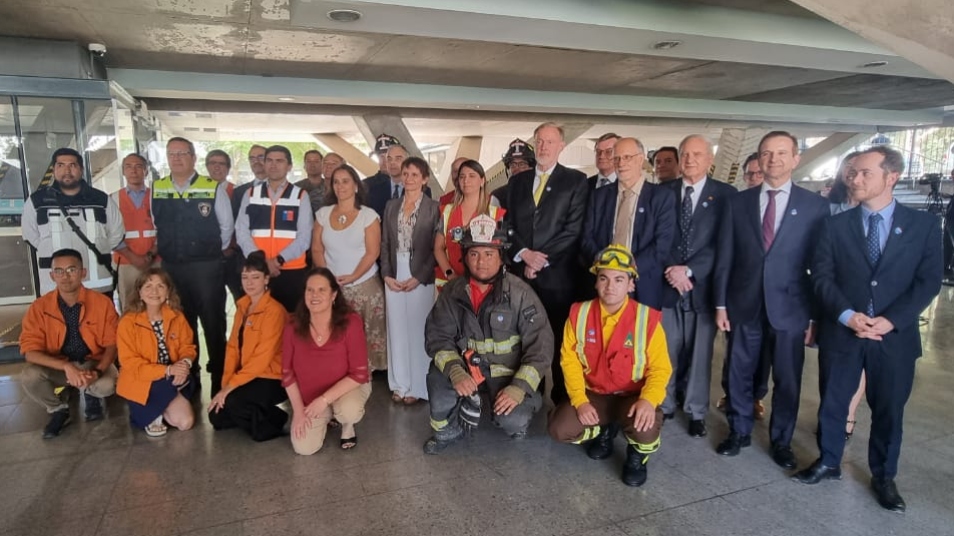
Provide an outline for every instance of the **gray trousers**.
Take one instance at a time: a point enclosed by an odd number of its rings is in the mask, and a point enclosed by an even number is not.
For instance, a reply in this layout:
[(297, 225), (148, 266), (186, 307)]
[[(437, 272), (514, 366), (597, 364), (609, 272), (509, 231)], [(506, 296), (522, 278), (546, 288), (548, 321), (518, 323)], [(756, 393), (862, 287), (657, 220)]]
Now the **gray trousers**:
[[(463, 432), (459, 419), (459, 397), (450, 380), (431, 363), (426, 379), (430, 408), (431, 426), (438, 440), (449, 441), (460, 437)], [(509, 435), (526, 432), (534, 415), (542, 406), (542, 395), (536, 391), (527, 397), (508, 415), (494, 415), (493, 410), (493, 403), (499, 391), (511, 383), (513, 377), (497, 378), (490, 378), (489, 369), (483, 372), (486, 380), (479, 388), (479, 392), (484, 394), (481, 411), (482, 415), (490, 415), (492, 423)]]
[(676, 408), (675, 398), (677, 377), (676, 370), (686, 370), (687, 379), (685, 399), (683, 410), (694, 420), (703, 420), (709, 409), (711, 369), (716, 328), (714, 314), (685, 311), (677, 307), (663, 309), (662, 324), (666, 334), (667, 344), (673, 371), (667, 387), (667, 396), (661, 407), (664, 413), (669, 414), (674, 412)]
[[(68, 397), (64, 395), (68, 390), (57, 393), (55, 389), (69, 386), (65, 372), (31, 363), (26, 365), (21, 373), (21, 383), (26, 394), (33, 400), (45, 408), (49, 414), (62, 409), (68, 409)], [(85, 393), (97, 398), (105, 398), (114, 394), (119, 371), (111, 364), (102, 377), (91, 384), (85, 389)], [(80, 367), (84, 369), (91, 369), (98, 363), (88, 359)]]

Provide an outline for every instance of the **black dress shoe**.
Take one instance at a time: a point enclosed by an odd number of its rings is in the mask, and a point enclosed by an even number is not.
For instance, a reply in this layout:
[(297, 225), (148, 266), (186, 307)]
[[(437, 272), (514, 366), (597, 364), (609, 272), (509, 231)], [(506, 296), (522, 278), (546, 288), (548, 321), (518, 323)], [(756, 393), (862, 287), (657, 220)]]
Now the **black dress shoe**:
[(792, 476), (793, 479), (804, 484), (816, 484), (821, 481), (826, 479), (841, 480), (841, 474), (840, 468), (827, 466), (822, 464), (819, 458), (809, 467), (798, 472)]
[(586, 447), (586, 452), (588, 457), (595, 460), (600, 460), (605, 459), (611, 456), (613, 451), (613, 440), (616, 435), (616, 431), (613, 426), (608, 425), (602, 427), (598, 436), (589, 442)]
[(784, 445), (773, 445), (772, 450), (772, 458), (775, 463), (781, 467), (787, 469), (795, 469), (797, 466), (797, 462), (793, 451), (790, 446)]
[(751, 435), (741, 435), (731, 432), (727, 439), (718, 445), (717, 449), (717, 453), (724, 456), (735, 456), (739, 454), (741, 448), (748, 447), (751, 445)]
[(899, 493), (893, 479), (884, 479), (872, 478), (871, 482), (871, 486), (875, 493), (880, 506), (890, 511), (902, 513), (906, 511), (906, 506), (905, 502)]
[(691, 420), (689, 424), (688, 431), (689, 435), (693, 437), (704, 437), (707, 435), (707, 431), (706, 426), (704, 420)]

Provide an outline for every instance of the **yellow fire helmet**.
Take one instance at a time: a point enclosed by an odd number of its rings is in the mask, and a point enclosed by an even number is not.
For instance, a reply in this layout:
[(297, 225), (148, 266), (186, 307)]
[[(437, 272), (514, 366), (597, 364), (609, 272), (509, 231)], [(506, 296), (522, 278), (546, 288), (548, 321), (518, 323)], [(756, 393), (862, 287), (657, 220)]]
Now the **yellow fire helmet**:
[(596, 274), (602, 269), (610, 269), (629, 273), (635, 279), (639, 278), (634, 258), (632, 254), (628, 248), (619, 244), (612, 244), (598, 253), (594, 262), (590, 270), (591, 273)]

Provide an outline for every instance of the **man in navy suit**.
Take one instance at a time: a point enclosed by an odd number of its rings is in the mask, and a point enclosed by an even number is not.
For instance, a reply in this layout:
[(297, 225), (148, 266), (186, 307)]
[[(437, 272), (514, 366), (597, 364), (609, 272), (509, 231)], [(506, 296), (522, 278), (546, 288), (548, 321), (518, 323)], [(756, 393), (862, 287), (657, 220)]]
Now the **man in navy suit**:
[[(515, 263), (514, 272), (524, 278), (537, 293), (546, 311), (555, 338), (551, 397), (556, 405), (567, 399), (566, 390), (559, 359), (563, 330), (570, 308), (574, 300), (580, 240), (589, 192), (584, 173), (559, 165), (558, 159), (565, 145), (563, 128), (553, 123), (542, 123), (534, 132), (536, 167), (511, 177), (505, 194), (507, 211), (505, 218), (512, 228), (512, 245), (509, 254)], [(541, 378), (524, 378), (535, 389)]]
[(670, 378), (662, 408), (664, 415), (671, 417), (680, 403), (690, 418), (688, 430), (690, 436), (703, 437), (707, 435), (705, 418), (709, 408), (711, 365), (716, 330), (712, 292), (713, 273), (717, 251), (717, 233), (726, 200), (737, 193), (735, 187), (707, 176), (714, 159), (714, 150), (710, 141), (699, 135), (690, 135), (681, 142), (678, 149), (682, 179), (665, 183), (662, 187), (673, 192), (676, 199), (675, 210), (676, 219), (675, 236), (665, 271), (667, 284), (663, 297), (663, 324), (674, 374)]
[(773, 390), (770, 432), (772, 459), (782, 468), (793, 469), (797, 463), (790, 445), (798, 414), (805, 345), (814, 343), (813, 299), (809, 277), (809, 263), (821, 222), (830, 214), (826, 198), (792, 184), (791, 175), (799, 160), (797, 139), (787, 132), (775, 131), (765, 135), (759, 143), (759, 163), (764, 175), (764, 185), (740, 192), (728, 200), (719, 233), (715, 278), (716, 325), (723, 331), (733, 331), (729, 346), (728, 411), (730, 434), (716, 449), (720, 455), (734, 456), (750, 444), (753, 425), (754, 379), (762, 352), (769, 352), (772, 362)]
[(663, 308), (664, 271), (670, 256), (676, 225), (675, 196), (671, 190), (645, 181), (643, 177), (643, 166), (645, 159), (645, 151), (641, 142), (634, 138), (621, 138), (614, 148), (617, 182), (595, 190), (592, 194), (583, 231), (582, 253), (585, 259), (594, 259), (597, 253), (609, 245), (616, 243), (626, 246), (634, 253), (639, 274), (634, 297), (641, 303), (658, 310)]
[(912, 390), (916, 359), (922, 354), (919, 315), (939, 293), (943, 269), (941, 231), (937, 217), (902, 206), (894, 200), (892, 190), (905, 167), (902, 155), (894, 149), (878, 145), (860, 153), (847, 176), (852, 198), (860, 201), (860, 206), (835, 216), (825, 222), (812, 266), (812, 281), (823, 311), (819, 339), (822, 349), (819, 366), (822, 386), (818, 439), (821, 455), (811, 466), (795, 475), (796, 480), (812, 485), (824, 479), (841, 479), (840, 464), (845, 443), (845, 426), (849, 405), (863, 370), (867, 376), (866, 396), (873, 415), (868, 451), (871, 485), (882, 508), (903, 513), (906, 506), (894, 483), (900, 452), (904, 406)]
[[(587, 181), (591, 192), (596, 189), (610, 184), (616, 181), (617, 177), (615, 168), (614, 153), (615, 144), (621, 137), (613, 133), (607, 133), (602, 135), (597, 139), (594, 150), (595, 156), (595, 165), (597, 169), (597, 174), (588, 177)], [(586, 259), (586, 264), (590, 264), (594, 259)]]

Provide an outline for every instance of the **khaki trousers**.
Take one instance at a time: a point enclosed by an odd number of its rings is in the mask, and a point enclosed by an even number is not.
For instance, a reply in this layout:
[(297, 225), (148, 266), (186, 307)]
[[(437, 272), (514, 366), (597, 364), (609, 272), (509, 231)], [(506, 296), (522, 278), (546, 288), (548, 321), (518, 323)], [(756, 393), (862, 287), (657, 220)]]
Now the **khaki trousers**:
[(318, 419), (313, 419), (306, 431), (305, 436), (300, 439), (296, 439), (293, 432), (291, 438), (292, 446), (297, 454), (304, 455), (311, 455), (321, 450), (326, 435), (328, 424), (333, 417), (344, 426), (353, 425), (361, 421), (365, 413), (365, 405), (371, 394), (371, 383), (363, 384), (334, 401), (328, 409)]
[[(69, 385), (64, 371), (33, 364), (27, 364), (21, 373), (21, 383), (26, 394), (33, 400), (45, 408), (49, 414), (62, 409), (68, 409), (68, 396), (64, 397), (65, 390), (57, 395), (55, 390)], [(114, 394), (119, 371), (112, 364), (103, 375), (85, 389), (85, 393), (97, 398), (103, 399)], [(80, 367), (84, 369), (90, 369), (95, 367), (97, 362), (88, 359)]]

